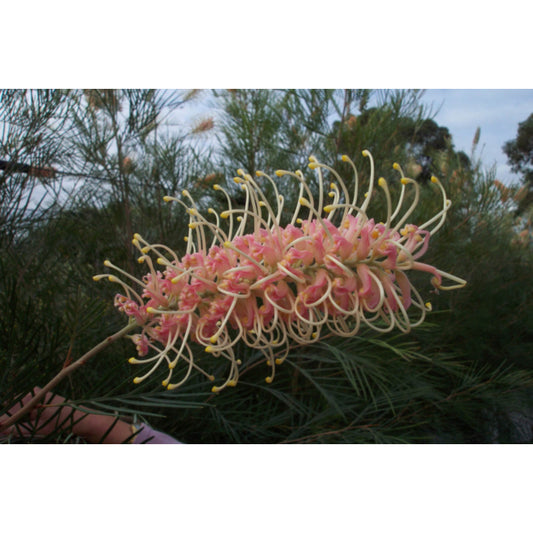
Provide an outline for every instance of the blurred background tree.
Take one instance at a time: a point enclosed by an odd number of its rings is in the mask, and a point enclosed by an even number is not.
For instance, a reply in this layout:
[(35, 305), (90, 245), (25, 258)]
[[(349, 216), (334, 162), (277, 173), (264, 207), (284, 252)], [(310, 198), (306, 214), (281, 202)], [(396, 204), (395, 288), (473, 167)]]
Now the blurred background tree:
[[(264, 384), (266, 372), (261, 355), (244, 346), (238, 347), (243, 364), (239, 386), (214, 395), (201, 375), (192, 378), (176, 392), (163, 390), (157, 377), (135, 387), (127, 360), (135, 348), (127, 341), (118, 343), (62, 384), (58, 392), (79, 404), (103, 411), (138, 417), (186, 442), (525, 442), (533, 440), (531, 428), (533, 371), (531, 359), (532, 296), (530, 277), (532, 262), (531, 242), (524, 239), (515, 213), (524, 199), (503, 189), (475, 154), (481, 133), (477, 131), (470, 156), (455, 150), (449, 130), (437, 123), (421, 102), (421, 91), (325, 90), (215, 90), (213, 114), (188, 130), (179, 121), (179, 110), (192, 108), (195, 99), (211, 97), (196, 91), (118, 90), (54, 91), (2, 91), (0, 99), (1, 144), (0, 148), (1, 216), (0, 297), (4, 311), (0, 316), (0, 404), (7, 406), (36, 385), (45, 383), (71, 358), (75, 358), (123, 325), (113, 306), (113, 284), (94, 284), (91, 276), (102, 272), (105, 258), (135, 275), (142, 275), (130, 241), (134, 232), (182, 252), (186, 215), (182, 209), (166, 205), (161, 198), (189, 189), (201, 208), (224, 207), (224, 200), (211, 186), (222, 183), (238, 202), (240, 193), (230, 180), (239, 167), (249, 172), (302, 169), (315, 189), (313, 173), (305, 169), (311, 153), (346, 176), (346, 165), (338, 161), (344, 152), (356, 161), (362, 181), (368, 178), (368, 165), (359, 154), (370, 149), (377, 163), (377, 174), (387, 177), (394, 195), (400, 179), (391, 166), (396, 161), (421, 185), (420, 221), (438, 209), (439, 197), (429, 179), (433, 173), (440, 177), (453, 203), (446, 225), (433, 237), (426, 260), (469, 280), (465, 290), (435, 295), (429, 282), (422, 296), (432, 301), (434, 310), (424, 325), (408, 335), (365, 331), (350, 339), (328, 339), (313, 347), (294, 348), (271, 385)], [(76, 442), (68, 428), (49, 437), (48, 442)], [(289, 203), (296, 195), (297, 187), (284, 183), (283, 193)], [(520, 171), (527, 172), (526, 159), (517, 159)], [(377, 218), (382, 207), (379, 195), (375, 200)]]
[(518, 217), (520, 229), (519, 238), (522, 242), (531, 245), (533, 238), (533, 112), (526, 120), (518, 124), (517, 134), (516, 138), (505, 143), (503, 150), (507, 156), (512, 170), (516, 173), (521, 174), (521, 187), (505, 187), (502, 183), (497, 183), (502, 197), (502, 201), (507, 201), (510, 196), (516, 204), (516, 213)]

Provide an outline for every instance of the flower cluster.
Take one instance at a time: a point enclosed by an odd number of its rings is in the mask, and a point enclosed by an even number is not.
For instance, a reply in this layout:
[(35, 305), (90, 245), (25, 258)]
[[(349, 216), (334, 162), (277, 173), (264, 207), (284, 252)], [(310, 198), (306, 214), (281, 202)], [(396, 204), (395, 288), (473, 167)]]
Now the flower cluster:
[[(241, 361), (235, 356), (234, 347), (240, 341), (262, 352), (271, 371), (266, 381), (273, 381), (276, 366), (288, 356), (290, 342), (301, 345), (317, 342), (325, 332), (347, 337), (357, 334), (362, 324), (384, 333), (395, 328), (405, 332), (422, 323), (429, 308), (406, 274), (410, 270), (428, 272), (435, 289), (451, 289), (463, 287), (466, 282), (419, 260), (427, 250), (430, 237), (442, 226), (451, 203), (438, 179), (431, 178), (442, 194), (442, 209), (420, 227), (407, 222), (419, 201), (419, 185), (405, 176), (398, 164), (393, 166), (400, 173), (401, 191), (394, 209), (386, 181), (381, 177), (376, 183), (384, 192), (387, 208), (386, 221), (377, 223), (366, 215), (375, 187), (374, 166), (371, 154), (365, 150), (362, 154), (370, 159), (369, 185), (361, 205), (357, 206), (359, 184), (357, 169), (349, 157), (341, 159), (352, 167), (354, 178), (353, 193), (336, 171), (311, 156), (309, 167), (317, 172), (319, 192), (316, 200), (302, 172), (277, 171), (276, 176), (295, 179), (299, 186), (299, 197), (289, 224), (280, 225), (286, 199), (279, 192), (274, 179), (261, 171), (255, 177), (267, 180), (274, 192), (275, 201), (271, 205), (256, 179), (240, 170), (234, 180), (245, 193), (244, 207), (233, 206), (228, 192), (218, 185), (213, 186), (225, 195), (229, 208), (219, 213), (209, 208), (210, 221), (203, 216), (188, 191), (183, 191), (183, 198), (165, 197), (184, 206), (189, 216), (187, 250), (181, 258), (165, 245), (148, 243), (137, 233), (133, 242), (140, 252), (139, 262), (146, 264), (148, 272), (140, 281), (106, 260), (105, 265), (120, 272), (122, 276), (98, 275), (121, 285), (124, 291), (114, 299), (118, 309), (136, 321), (143, 330), (132, 337), (139, 355), (130, 359), (133, 364), (151, 365), (147, 372), (134, 380), (138, 384), (165, 362), (169, 372), (162, 385), (172, 390), (184, 383), (194, 369), (213, 381), (214, 377), (198, 366), (190, 346), (192, 342), (202, 345), (207, 353), (227, 359), (230, 367), (225, 382), (212, 388), (215, 392), (237, 384)], [(180, 378), (173, 382), (173, 371), (178, 364), (185, 366)], [(325, 194), (324, 171), (331, 180), (329, 193)], [(133, 280), (137, 290), (122, 278)], [(445, 278), (453, 284), (443, 286)]]

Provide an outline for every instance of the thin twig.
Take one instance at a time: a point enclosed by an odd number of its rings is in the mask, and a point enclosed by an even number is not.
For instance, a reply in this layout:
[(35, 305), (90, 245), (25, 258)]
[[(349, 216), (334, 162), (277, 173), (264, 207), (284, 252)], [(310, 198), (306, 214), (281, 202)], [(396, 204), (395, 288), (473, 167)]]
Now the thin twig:
[(111, 344), (125, 335), (138, 326), (137, 322), (132, 321), (121, 330), (110, 336), (87, 352), (77, 360), (67, 366), (63, 367), (61, 371), (47, 384), (21, 409), (2, 424), (0, 426), (0, 434), (8, 428), (17, 422), (26, 414), (36, 407), (45, 395), (66, 377), (84, 364), (95, 355)]

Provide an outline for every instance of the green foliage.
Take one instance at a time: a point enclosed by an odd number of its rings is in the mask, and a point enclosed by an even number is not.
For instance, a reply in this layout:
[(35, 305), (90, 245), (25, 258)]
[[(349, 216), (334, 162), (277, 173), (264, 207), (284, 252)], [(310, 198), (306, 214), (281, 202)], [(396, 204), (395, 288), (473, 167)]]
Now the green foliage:
[[(184, 209), (170, 207), (161, 198), (189, 189), (201, 209), (225, 207), (226, 199), (211, 186), (223, 182), (238, 201), (239, 190), (230, 181), (238, 167), (247, 171), (301, 168), (306, 173), (307, 157), (312, 153), (346, 175), (346, 167), (336, 161), (343, 152), (355, 158), (363, 181), (369, 172), (359, 153), (369, 148), (379, 165), (378, 174), (388, 178), (393, 195), (398, 191), (398, 176), (390, 169), (397, 160), (421, 186), (420, 219), (438, 210), (440, 199), (427, 175), (439, 175), (453, 203), (446, 225), (433, 237), (425, 261), (468, 280), (466, 289), (435, 295), (429, 283), (420, 289), (434, 309), (425, 325), (406, 335), (362, 331), (351, 339), (325, 338), (313, 347), (294, 347), (269, 386), (264, 380), (269, 371), (261, 355), (242, 345), (238, 349), (243, 363), (238, 386), (215, 394), (201, 374), (173, 392), (161, 389), (159, 376), (135, 386), (127, 360), (135, 350), (129, 340), (118, 342), (60, 385), (56, 391), (85, 408), (141, 419), (185, 442), (276, 443), (528, 442), (533, 438), (523, 421), (531, 416), (533, 383), (532, 352), (533, 310), (530, 278), (533, 260), (531, 247), (521, 239), (512, 197), (505, 198), (479, 160), (454, 151), (449, 131), (429, 117), (417, 91), (245, 90), (217, 92), (221, 121), (214, 124), (221, 148), (216, 153), (196, 149), (190, 134), (162, 135), (166, 118), (190, 100), (191, 94), (152, 90), (2, 91), (0, 105), (2, 132), (0, 158), (56, 170), (52, 180), (15, 170), (0, 170), (1, 203), (0, 305), (0, 413), (36, 385), (43, 385), (63, 366), (124, 325), (113, 306), (114, 284), (92, 282), (92, 276), (102, 272), (105, 258), (140, 277), (143, 267), (135, 262), (130, 239), (135, 232), (182, 252), (186, 229)], [(67, 425), (46, 442), (78, 442)], [(297, 194), (286, 184), (279, 185), (288, 203)], [(41, 204), (28, 199), (31, 191), (43, 192)]]
[(516, 172), (522, 173), (527, 181), (533, 180), (533, 112), (527, 119), (519, 124), (516, 139), (506, 142), (503, 149), (508, 157), (513, 170)]
[(528, 210), (533, 203), (533, 112), (527, 119), (519, 124), (516, 138), (505, 143), (503, 150), (506, 154), (512, 169), (514, 172), (522, 174), (522, 182), (525, 189), (518, 202), (518, 214)]

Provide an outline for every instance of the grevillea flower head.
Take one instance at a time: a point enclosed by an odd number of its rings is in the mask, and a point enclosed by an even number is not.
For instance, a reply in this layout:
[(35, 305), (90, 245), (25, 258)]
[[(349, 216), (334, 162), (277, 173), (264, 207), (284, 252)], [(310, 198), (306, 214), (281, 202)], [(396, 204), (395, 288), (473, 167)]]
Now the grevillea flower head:
[[(182, 198), (165, 197), (165, 201), (181, 204), (189, 214), (187, 249), (182, 258), (164, 244), (150, 244), (137, 233), (132, 241), (140, 252), (139, 262), (147, 265), (147, 274), (141, 279), (137, 279), (108, 261), (104, 264), (122, 275), (99, 275), (119, 284), (123, 290), (115, 299), (115, 306), (142, 327), (141, 333), (132, 336), (139, 356), (130, 358), (130, 363), (150, 366), (149, 370), (133, 381), (139, 384), (163, 364), (169, 369), (162, 386), (172, 389), (181, 386), (195, 370), (214, 382), (214, 376), (202, 369), (191, 347), (192, 342), (201, 345), (206, 353), (227, 360), (229, 368), (224, 382), (212, 388), (215, 392), (238, 383), (240, 362), (233, 349), (239, 341), (263, 353), (270, 371), (266, 381), (272, 383), (276, 367), (288, 356), (290, 344), (304, 345), (316, 342), (326, 334), (352, 338), (364, 326), (384, 333), (396, 329), (406, 332), (422, 323), (430, 308), (408, 277), (409, 270), (429, 273), (434, 288), (446, 290), (464, 287), (466, 281), (419, 261), (428, 248), (430, 237), (443, 225), (451, 203), (437, 177), (430, 179), (442, 195), (442, 208), (420, 226), (408, 222), (419, 201), (419, 184), (404, 175), (399, 165), (393, 167), (399, 172), (400, 192), (394, 207), (386, 180), (381, 178), (375, 184), (373, 156), (366, 150), (362, 154), (370, 160), (370, 175), (363, 201), (358, 205), (359, 182), (356, 166), (346, 155), (341, 158), (353, 171), (353, 186), (349, 187), (336, 171), (311, 156), (309, 167), (317, 172), (318, 196), (314, 197), (302, 171), (275, 171), (278, 178), (295, 180), (300, 190), (290, 223), (282, 225), (285, 199), (279, 192), (275, 179), (260, 171), (255, 178), (240, 169), (234, 181), (245, 193), (244, 206), (234, 206), (227, 191), (217, 184), (213, 187), (226, 197), (227, 209), (219, 213), (210, 208), (204, 218), (188, 191), (183, 191)], [(366, 214), (377, 186), (383, 191), (387, 208), (385, 221), (377, 223)], [(266, 181), (274, 192), (274, 202), (269, 202), (258, 181)], [(331, 181), (329, 193), (325, 193), (325, 172)], [(183, 372), (174, 371), (178, 364)]]

